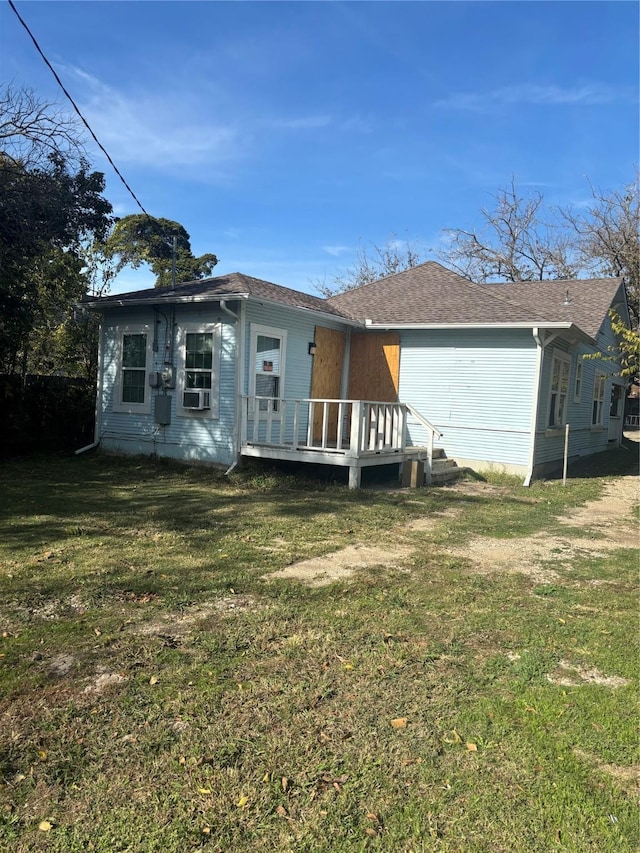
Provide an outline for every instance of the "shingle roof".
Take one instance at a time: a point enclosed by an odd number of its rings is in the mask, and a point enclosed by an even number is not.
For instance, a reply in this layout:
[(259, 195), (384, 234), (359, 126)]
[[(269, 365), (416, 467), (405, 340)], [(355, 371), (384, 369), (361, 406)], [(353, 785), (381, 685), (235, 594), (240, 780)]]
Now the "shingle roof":
[(263, 299), (296, 308), (302, 308), (331, 314), (344, 318), (348, 317), (340, 309), (329, 304), (326, 300), (269, 282), (240, 273), (236, 272), (230, 274), (159, 288), (152, 288), (120, 294), (94, 300), (88, 300), (91, 304), (102, 307), (147, 302), (157, 303), (191, 298), (210, 299), (241, 297), (251, 297), (258, 300)]
[(485, 323), (507, 320), (526, 322), (529, 318), (526, 311), (518, 309), (511, 305), (505, 306), (471, 282), (433, 261), (430, 261), (331, 298), (327, 302), (354, 318), (362, 320), (369, 319), (374, 323), (407, 324)]
[(88, 301), (93, 305), (103, 307), (196, 298), (203, 300), (235, 297), (271, 301), (287, 306), (323, 312), (340, 318), (383, 325), (424, 325), (521, 324), (572, 323), (594, 339), (623, 281), (618, 278), (525, 282), (478, 285), (433, 261), (428, 262), (327, 299), (320, 298), (237, 272), (169, 287), (146, 289)]
[[(595, 337), (621, 284), (619, 278), (508, 283), (477, 285), (433, 261), (428, 262), (353, 290), (330, 298), (328, 302), (354, 319), (369, 320), (376, 324), (455, 325), (476, 324), (573, 323), (590, 336)], [(569, 305), (563, 305), (568, 289)]]
[(552, 280), (481, 285), (479, 287), (528, 311), (533, 321), (543, 317), (550, 322), (571, 322), (591, 337), (596, 337), (605, 318), (617, 297), (623, 303), (622, 278), (590, 279)]

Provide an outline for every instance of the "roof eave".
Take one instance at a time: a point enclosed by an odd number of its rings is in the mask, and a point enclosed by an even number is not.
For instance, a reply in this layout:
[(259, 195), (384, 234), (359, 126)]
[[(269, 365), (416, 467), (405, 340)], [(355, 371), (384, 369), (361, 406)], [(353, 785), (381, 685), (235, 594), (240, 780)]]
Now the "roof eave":
[(247, 300), (258, 304), (265, 304), (300, 312), (327, 319), (357, 328), (362, 328), (364, 324), (360, 321), (346, 316), (324, 311), (319, 309), (302, 306), (296, 306), (264, 297), (250, 295)]
[(168, 295), (135, 299), (119, 299), (115, 297), (107, 297), (103, 299), (88, 300), (81, 303), (83, 307), (98, 311), (103, 311), (114, 308), (150, 306), (161, 304), (187, 304), (211, 302), (241, 300), (258, 304), (267, 304), (327, 319), (331, 319), (349, 326), (361, 328), (362, 322), (345, 316), (308, 307), (290, 305), (285, 302), (244, 293), (226, 293), (222, 294), (201, 294), (190, 296)]
[(365, 328), (373, 330), (434, 330), (460, 330), (469, 329), (473, 330), (510, 329), (543, 329), (563, 331), (567, 331), (569, 337), (596, 345), (597, 341), (574, 323), (564, 321), (560, 322), (539, 321), (491, 323), (420, 323), (416, 324), (398, 323), (383, 323), (364, 320)]
[(115, 307), (120, 308), (130, 306), (136, 306), (164, 304), (186, 304), (193, 303), (241, 300), (248, 300), (248, 293), (225, 293), (214, 295), (172, 296), (164, 296), (153, 298), (129, 299), (117, 299), (117, 297), (107, 297), (102, 299), (85, 301), (80, 304), (94, 310), (104, 310)]

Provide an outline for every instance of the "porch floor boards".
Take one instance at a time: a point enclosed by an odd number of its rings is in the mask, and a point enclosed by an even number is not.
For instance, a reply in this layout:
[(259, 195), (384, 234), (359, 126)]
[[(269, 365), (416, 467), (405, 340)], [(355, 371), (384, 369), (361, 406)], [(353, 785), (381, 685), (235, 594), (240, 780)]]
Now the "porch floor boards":
[[(293, 443), (285, 445), (254, 442), (244, 444), (241, 449), (241, 455), (252, 457), (352, 467), (367, 467), (379, 465), (400, 464), (408, 459), (427, 455), (427, 448), (421, 447), (407, 447), (403, 450), (395, 449), (373, 451), (358, 457), (347, 455), (349, 444), (343, 442), (342, 448), (338, 448), (335, 441), (327, 447), (319, 447), (307, 446), (294, 448)], [(434, 459), (438, 452), (434, 451)]]

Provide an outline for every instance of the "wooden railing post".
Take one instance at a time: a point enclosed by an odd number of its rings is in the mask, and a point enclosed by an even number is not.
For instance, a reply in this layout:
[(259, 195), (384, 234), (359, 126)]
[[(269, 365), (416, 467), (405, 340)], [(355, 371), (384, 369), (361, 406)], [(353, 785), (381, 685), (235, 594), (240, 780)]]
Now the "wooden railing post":
[(425, 470), (425, 485), (429, 486), (432, 482), (432, 467), (433, 457), (434, 435), (433, 431), (429, 429), (428, 434), (427, 457), (427, 464)]
[(298, 435), (299, 425), (300, 401), (296, 400), (294, 405), (293, 428), (293, 437), (292, 444), (293, 450), (297, 450), (299, 443), (299, 433)]
[(358, 457), (360, 454), (360, 448), (362, 436), (363, 414), (363, 402), (355, 399), (351, 404), (351, 425), (350, 436), (349, 455)]

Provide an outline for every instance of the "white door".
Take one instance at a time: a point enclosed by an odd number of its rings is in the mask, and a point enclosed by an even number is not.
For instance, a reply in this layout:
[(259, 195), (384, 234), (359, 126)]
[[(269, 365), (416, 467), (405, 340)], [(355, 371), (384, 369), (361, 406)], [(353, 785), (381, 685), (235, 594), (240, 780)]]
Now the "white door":
[(250, 412), (254, 418), (259, 440), (271, 444), (279, 444), (283, 442), (282, 428), (281, 424), (284, 414), (284, 404), (282, 399), (284, 392), (284, 375), (286, 331), (258, 325), (252, 325), (251, 332), (250, 391), (251, 403)]

